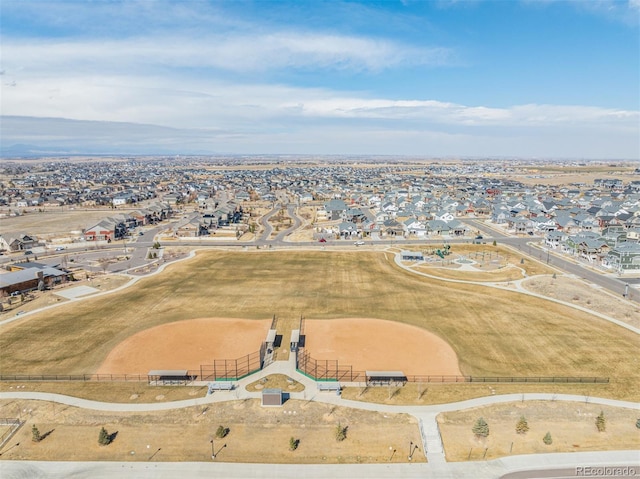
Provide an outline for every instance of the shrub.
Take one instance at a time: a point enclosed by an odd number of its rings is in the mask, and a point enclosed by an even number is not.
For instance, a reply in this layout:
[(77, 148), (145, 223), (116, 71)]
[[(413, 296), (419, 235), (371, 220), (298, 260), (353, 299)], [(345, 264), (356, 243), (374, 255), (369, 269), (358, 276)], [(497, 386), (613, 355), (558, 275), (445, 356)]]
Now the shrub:
[(521, 416), (516, 425), (516, 432), (519, 434), (525, 434), (528, 432), (529, 428), (528, 423), (525, 417)]
[(636, 422), (636, 426), (639, 430), (640, 428), (640, 418), (639, 419), (638, 418)]
[(547, 432), (543, 439), (544, 444), (549, 445), (553, 444), (552, 443), (552, 438), (550, 432)]
[(472, 431), (476, 437), (480, 438), (481, 437), (487, 437), (489, 434), (489, 427), (485, 420), (481, 417), (480, 417), (473, 426)]
[(40, 442), (42, 439), (42, 437), (36, 425), (32, 425), (32, 441), (35, 442)]
[(102, 427), (99, 433), (98, 442), (101, 445), (106, 445), (111, 444), (112, 440), (111, 436), (104, 427)]
[(597, 417), (595, 423), (597, 428), (599, 432), (604, 432), (606, 429), (606, 422), (603, 411), (601, 411), (601, 412)]
[(216, 437), (221, 438), (223, 438), (227, 436), (229, 432), (229, 428), (223, 427), (225, 426), (219, 425), (216, 431)]
[(292, 451), (296, 450), (298, 446), (299, 442), (299, 440), (294, 438), (295, 437), (291, 437), (289, 441), (289, 449)]
[(346, 439), (347, 429), (347, 427), (343, 427), (339, 422), (336, 427), (335, 433), (336, 441), (340, 442)]

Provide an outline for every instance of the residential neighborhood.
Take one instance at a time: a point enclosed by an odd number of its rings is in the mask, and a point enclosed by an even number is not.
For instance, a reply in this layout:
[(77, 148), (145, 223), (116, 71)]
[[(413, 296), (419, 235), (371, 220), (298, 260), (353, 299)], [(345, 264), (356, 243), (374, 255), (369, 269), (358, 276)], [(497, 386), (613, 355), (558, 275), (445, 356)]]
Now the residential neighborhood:
[[(182, 239), (233, 238), (251, 242), (260, 228), (260, 217), (278, 205), (294, 205), (306, 222), (298, 239), (302, 241), (350, 240), (446, 240), (456, 238), (474, 238), (479, 233), (468, 220), (480, 220), (510, 235), (525, 237), (555, 253), (571, 257), (603, 270), (620, 274), (640, 270), (640, 173), (622, 163), (619, 177), (595, 178), (591, 181), (572, 181), (556, 185), (545, 181), (545, 175), (525, 174), (545, 166), (515, 161), (391, 161), (387, 159), (232, 157), (135, 158), (89, 159), (85, 161), (62, 159), (41, 160), (30, 164), (8, 161), (2, 164), (0, 188), (0, 219), (68, 210), (104, 211), (104, 217), (68, 232), (64, 244), (120, 241), (147, 227), (174, 219), (169, 236)], [(52, 248), (63, 241), (51, 234), (37, 235), (29, 231), (11, 231), (4, 227), (0, 233), (0, 251), (10, 253), (29, 251), (39, 245)], [(565, 168), (585, 167), (567, 161)]]

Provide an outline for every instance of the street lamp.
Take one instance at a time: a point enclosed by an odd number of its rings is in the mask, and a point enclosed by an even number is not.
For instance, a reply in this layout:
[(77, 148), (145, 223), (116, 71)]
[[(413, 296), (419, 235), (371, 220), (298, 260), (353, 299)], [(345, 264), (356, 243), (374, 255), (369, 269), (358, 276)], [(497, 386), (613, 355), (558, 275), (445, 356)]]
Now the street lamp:
[(418, 445), (416, 444), (411, 443), (412, 447), (412, 449), (410, 448), (409, 462), (410, 461), (412, 460), (412, 457), (415, 452), (415, 451), (419, 449)]
[(213, 439), (210, 440), (211, 446), (211, 456), (212, 460), (216, 460), (215, 459), (214, 442)]
[(393, 447), (394, 446), (389, 446), (389, 450), (392, 451), (389, 459), (389, 461), (390, 463), (396, 451)]

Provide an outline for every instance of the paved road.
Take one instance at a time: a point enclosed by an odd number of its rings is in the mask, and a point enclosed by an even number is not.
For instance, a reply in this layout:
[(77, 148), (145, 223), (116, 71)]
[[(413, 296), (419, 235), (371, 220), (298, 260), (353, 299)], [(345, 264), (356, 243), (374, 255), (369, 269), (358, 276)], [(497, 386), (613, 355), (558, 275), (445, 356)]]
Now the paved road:
[[(436, 469), (427, 464), (367, 464), (333, 465), (311, 464), (302, 465), (270, 464), (192, 463), (141, 462), (31, 462), (0, 461), (0, 478), (5, 479), (110, 479), (114, 478), (133, 479), (174, 479), (180, 477), (198, 479), (210, 478), (239, 479), (325, 479), (329, 478), (344, 479), (422, 479), (426, 478), (441, 479), (497, 479), (511, 472), (521, 470), (524, 456), (513, 456), (493, 461), (458, 463), (450, 463), (447, 470)], [(545, 471), (575, 471), (575, 465), (599, 467), (638, 467), (638, 455), (628, 451), (624, 452), (574, 453), (570, 454), (540, 454), (535, 456), (535, 462), (539, 468), (534, 475), (522, 476), (506, 476), (510, 478), (550, 478)], [(608, 475), (609, 479), (623, 476)], [(573, 474), (572, 478), (580, 477)]]

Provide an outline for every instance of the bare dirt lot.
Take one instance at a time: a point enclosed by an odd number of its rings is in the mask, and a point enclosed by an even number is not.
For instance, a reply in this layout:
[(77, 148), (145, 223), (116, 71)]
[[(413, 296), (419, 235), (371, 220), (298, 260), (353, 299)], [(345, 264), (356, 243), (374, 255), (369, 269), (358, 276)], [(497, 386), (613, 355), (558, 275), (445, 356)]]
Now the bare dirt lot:
[[(584, 403), (571, 403), (548, 401), (538, 401), (518, 403), (510, 403), (449, 413), (441, 414), (438, 419), (447, 457), (449, 461), (481, 460), (486, 452), (486, 460), (513, 454), (519, 454), (638, 449), (640, 445), (640, 430), (635, 426), (638, 415), (638, 410), (607, 407), (588, 403), (587, 396)], [(481, 439), (476, 438), (471, 429), (479, 417), (483, 417), (489, 426), (489, 437)], [(520, 417), (524, 415), (530, 429), (524, 434), (516, 434), (515, 427)], [(598, 432), (594, 421), (601, 411), (605, 412), (606, 432)], [(546, 445), (542, 440), (548, 431), (552, 436), (552, 445)]]
[(353, 367), (353, 371), (378, 370), (399, 370), (408, 375), (461, 375), (456, 354), (449, 344), (434, 334), (424, 329), (405, 324), (377, 319), (363, 319), (350, 318), (327, 320), (305, 320), (305, 351), (318, 360), (338, 360), (339, 364)]
[(174, 322), (158, 326), (139, 332), (117, 345), (109, 354), (98, 370), (97, 374), (146, 374), (153, 369), (179, 369), (196, 370), (205, 364), (212, 364), (214, 359), (236, 359), (259, 350), (261, 344), (265, 339), (271, 320), (248, 320), (221, 318), (203, 318)]
[[(259, 400), (245, 400), (198, 407), (151, 413), (107, 413), (79, 409), (41, 401), (0, 401), (0, 415), (7, 417), (20, 416), (27, 422), (2, 451), (2, 460), (49, 460), (56, 458), (79, 461), (211, 461), (212, 439), (217, 460), (222, 462), (271, 463), (362, 463), (390, 462), (389, 445), (397, 447), (399, 451), (411, 442), (420, 443), (417, 420), (409, 415), (369, 412), (310, 402), (290, 400), (279, 408), (262, 408)], [(98, 445), (98, 435), (102, 426), (110, 433), (117, 433), (112, 444), (105, 446)], [(34, 423), (42, 434), (49, 433), (43, 441), (34, 444), (31, 439), (31, 428)], [(339, 443), (335, 438), (335, 430), (338, 424), (347, 427), (347, 438)], [(229, 429), (229, 434), (221, 440), (215, 436), (216, 429), (221, 425)], [(289, 441), (291, 437), (300, 441), (297, 450), (289, 451)], [(407, 462), (406, 454), (395, 454), (391, 462)], [(414, 461), (426, 461), (422, 451), (418, 450), (413, 457)], [(18, 442), (20, 446), (10, 447)]]

